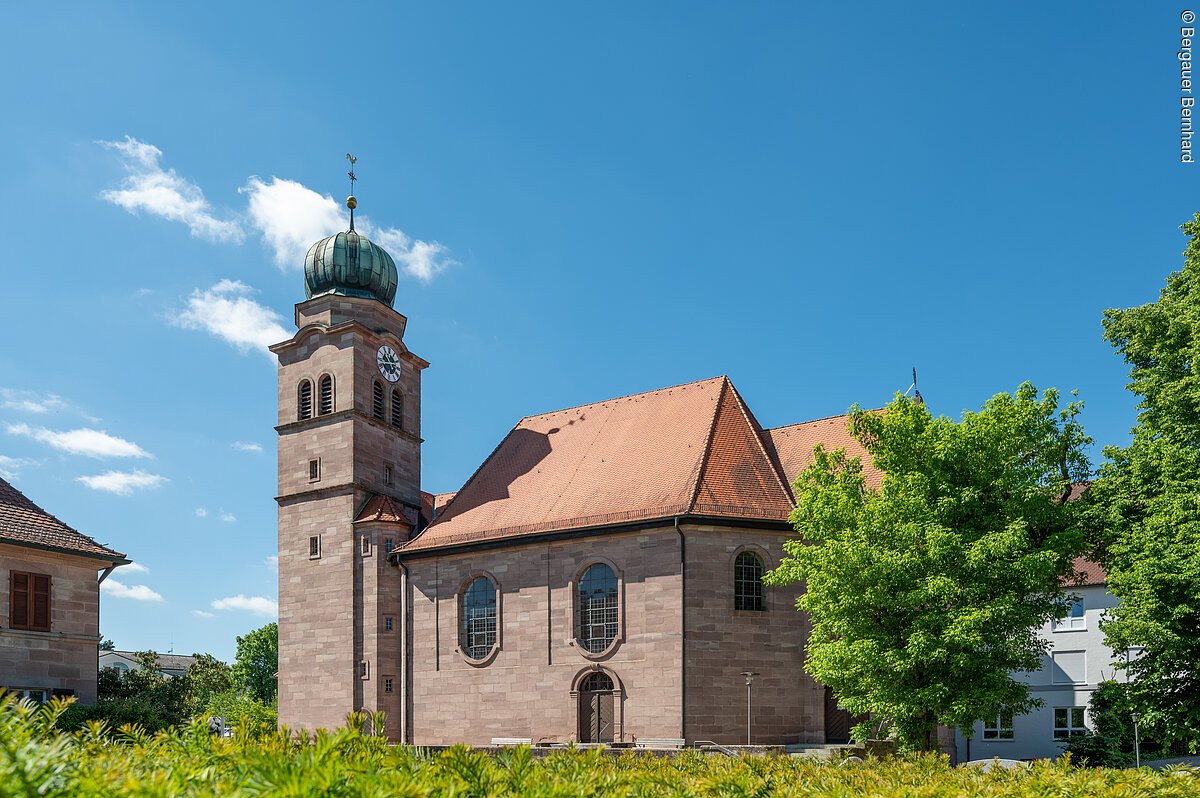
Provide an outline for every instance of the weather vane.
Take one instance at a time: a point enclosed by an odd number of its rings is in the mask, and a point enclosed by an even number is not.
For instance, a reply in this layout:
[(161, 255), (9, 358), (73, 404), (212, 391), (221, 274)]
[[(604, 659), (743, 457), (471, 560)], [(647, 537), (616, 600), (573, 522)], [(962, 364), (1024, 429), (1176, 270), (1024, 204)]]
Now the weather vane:
[(354, 232), (354, 210), (357, 205), (357, 201), (354, 195), (354, 186), (357, 179), (354, 169), (358, 159), (350, 153), (346, 153), (346, 158), (349, 162), (351, 167), (348, 176), (350, 180), (350, 195), (345, 202), (350, 211), (350, 231)]

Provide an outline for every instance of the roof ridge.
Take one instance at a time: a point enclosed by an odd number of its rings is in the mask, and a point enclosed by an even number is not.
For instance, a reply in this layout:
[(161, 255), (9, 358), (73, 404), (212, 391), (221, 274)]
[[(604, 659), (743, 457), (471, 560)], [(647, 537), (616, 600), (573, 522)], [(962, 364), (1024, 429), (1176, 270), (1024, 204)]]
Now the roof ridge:
[(700, 457), (698, 467), (693, 477), (695, 483), (690, 501), (686, 505), (689, 511), (694, 510), (699, 498), (701, 488), (708, 465), (712, 455), (712, 449), (721, 409), (727, 391), (732, 384), (728, 377), (723, 377), (720, 393), (715, 403), (704, 448)]
[(774, 446), (768, 447), (763, 439), (766, 433), (736, 387), (730, 382), (734, 398), (751, 429), (763, 455), (769, 464), (789, 504), (795, 505), (795, 498), (786, 480), (782, 475), (782, 467), (774, 450)]
[(594, 406), (626, 399), (632, 399), (659, 393), (715, 381), (729, 379), (727, 375), (719, 375), (717, 376), (640, 392), (622, 395), (602, 400), (585, 403), (528, 415), (521, 417), (517, 426), (523, 421)]

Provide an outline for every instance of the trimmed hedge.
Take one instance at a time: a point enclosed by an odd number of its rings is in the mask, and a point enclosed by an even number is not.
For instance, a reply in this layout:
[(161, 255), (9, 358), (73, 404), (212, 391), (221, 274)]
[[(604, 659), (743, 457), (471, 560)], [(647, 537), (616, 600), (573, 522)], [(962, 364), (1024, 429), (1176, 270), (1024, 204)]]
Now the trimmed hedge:
[[(61, 706), (38, 708), (26, 702), (0, 701), (0, 796), (135, 795), (174, 796), (533, 796), (630, 796), (982, 796), (1194, 796), (1200, 793), (1200, 774), (1192, 771), (1157, 773), (1146, 770), (1080, 769), (1065, 763), (1043, 763), (1020, 771), (954, 769), (942, 757), (924, 756), (845, 766), (794, 757), (729, 758), (689, 752), (670, 759), (635, 753), (609, 755), (599, 751), (562, 751), (537, 759), (524, 747), (493, 755), (461, 746), (433, 755), (411, 747), (388, 745), (384, 739), (352, 728), (310, 736), (239, 728), (230, 739), (214, 737), (202, 721), (152, 734), (128, 725), (114, 736), (98, 721), (73, 734), (54, 729)], [(353, 720), (359, 729), (371, 727), (362, 717)]]

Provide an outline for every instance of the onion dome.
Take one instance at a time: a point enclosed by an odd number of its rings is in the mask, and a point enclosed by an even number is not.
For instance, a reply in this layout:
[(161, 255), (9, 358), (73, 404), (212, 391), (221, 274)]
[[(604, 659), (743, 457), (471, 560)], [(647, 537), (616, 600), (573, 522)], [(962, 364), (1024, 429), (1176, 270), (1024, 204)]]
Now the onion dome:
[(398, 283), (398, 272), (393, 259), (385, 250), (356, 232), (352, 229), (323, 239), (312, 245), (305, 258), (305, 288), (307, 297), (329, 294), (375, 299), (389, 306), (393, 305)]

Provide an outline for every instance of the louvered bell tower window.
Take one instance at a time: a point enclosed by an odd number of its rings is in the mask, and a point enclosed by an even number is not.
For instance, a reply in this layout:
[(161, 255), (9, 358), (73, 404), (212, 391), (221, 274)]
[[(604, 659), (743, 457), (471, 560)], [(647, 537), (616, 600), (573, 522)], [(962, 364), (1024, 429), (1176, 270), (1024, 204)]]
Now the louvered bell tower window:
[(385, 417), (385, 408), (384, 389), (382, 385), (378, 380), (373, 383), (372, 408), (373, 416), (382, 421)]
[(318, 414), (323, 415), (332, 414), (334, 405), (333, 380), (332, 375), (326, 375), (320, 378), (319, 389), (319, 395)]
[(311, 381), (306, 379), (301, 381), (298, 387), (298, 420), (304, 420), (312, 417), (313, 403), (313, 389)]
[(393, 390), (391, 396), (391, 425), (399, 429), (403, 428), (404, 406), (403, 396), (399, 390)]

